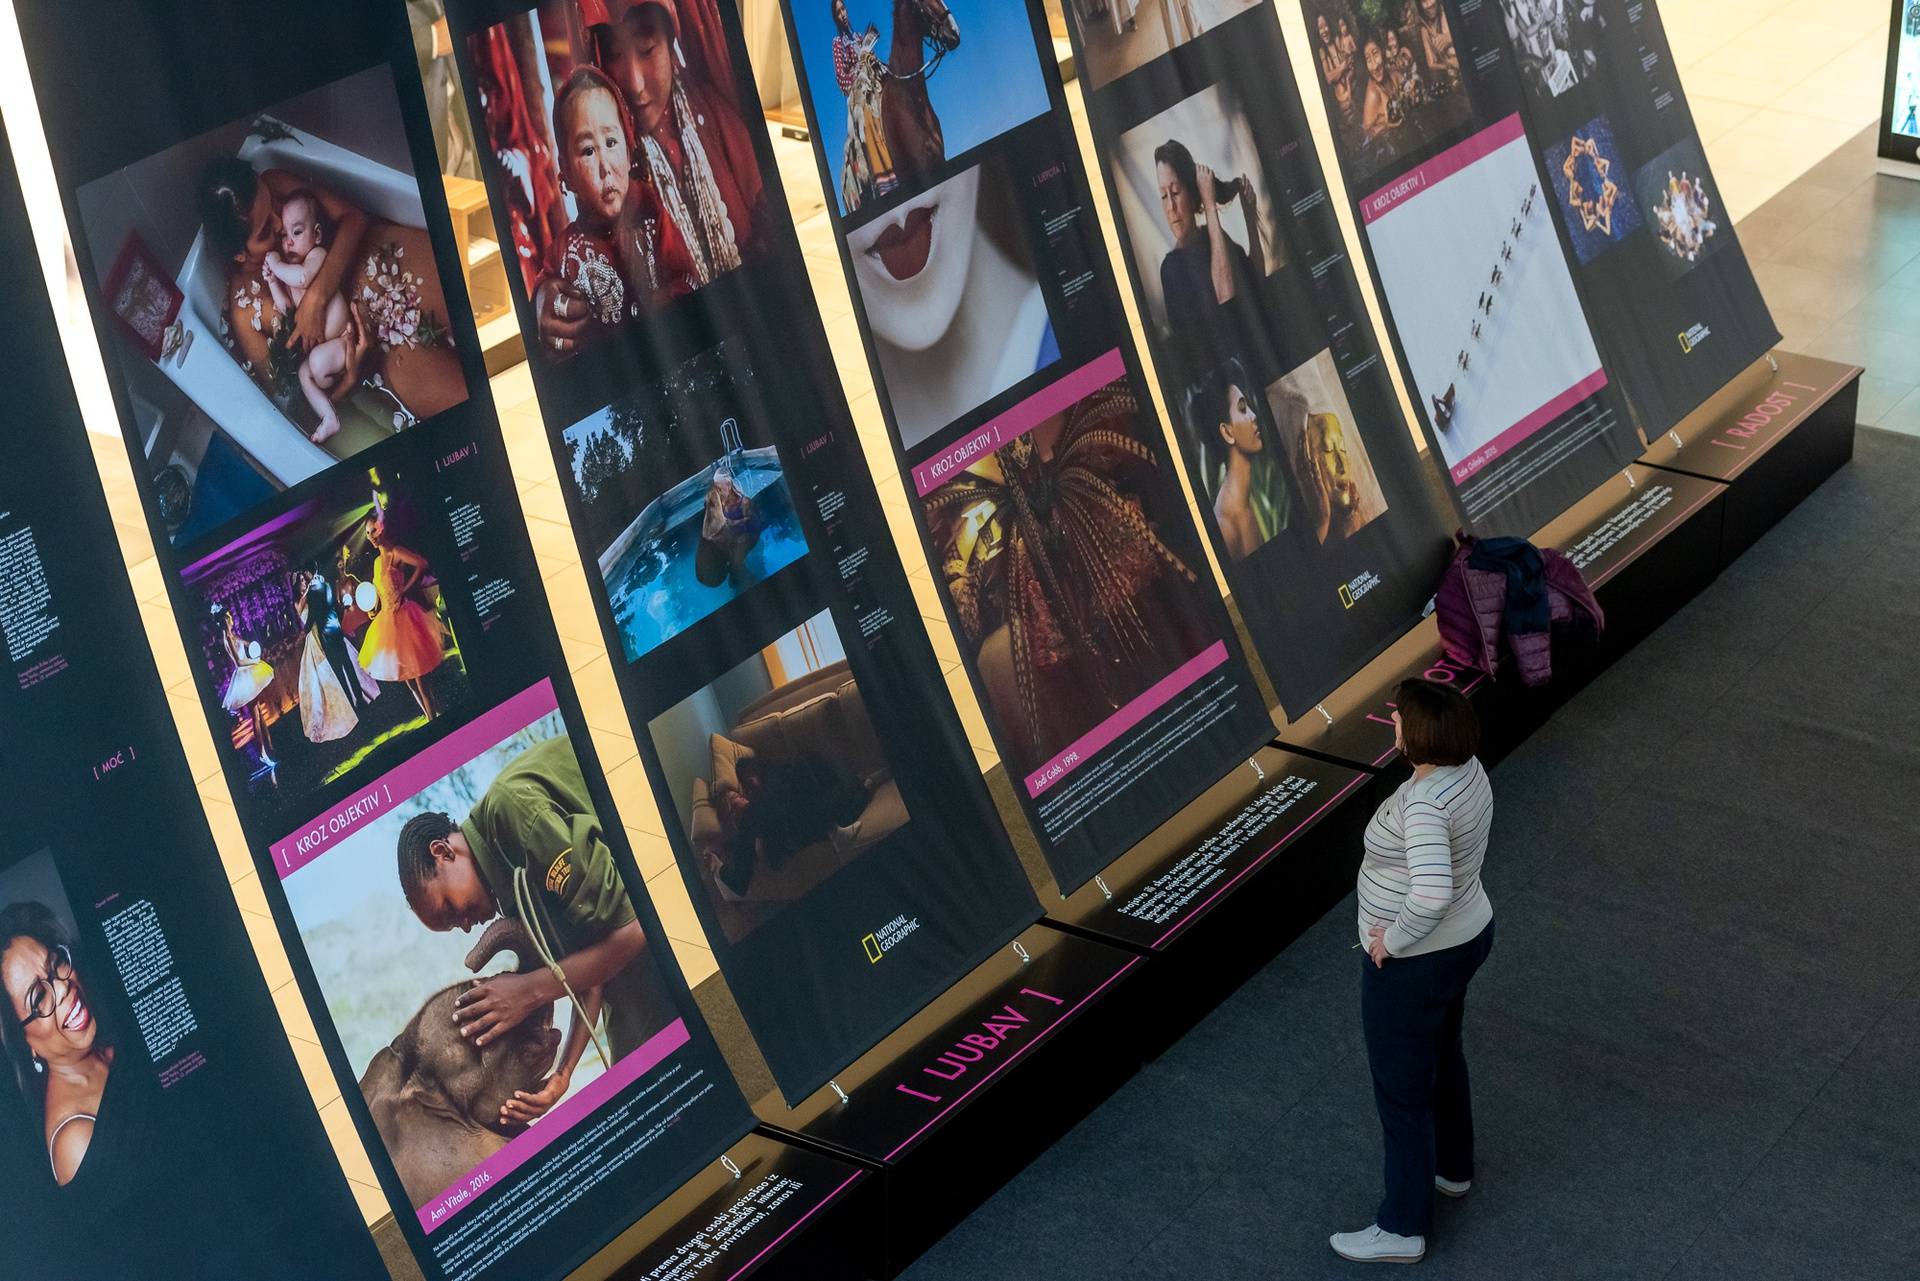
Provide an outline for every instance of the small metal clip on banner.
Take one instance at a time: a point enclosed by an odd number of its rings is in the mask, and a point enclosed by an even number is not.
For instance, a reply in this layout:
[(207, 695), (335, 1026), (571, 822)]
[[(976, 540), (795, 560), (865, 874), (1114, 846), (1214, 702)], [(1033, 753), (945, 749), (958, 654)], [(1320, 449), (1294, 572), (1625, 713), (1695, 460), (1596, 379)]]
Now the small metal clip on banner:
[(1106, 900), (1110, 900), (1114, 897), (1113, 893), (1100, 875), (1096, 874), (1094, 878), (1094, 882), (1104, 896)]
[(850, 1099), (847, 1093), (837, 1082), (837, 1080), (829, 1080), (828, 1086), (838, 1098), (841, 1105), (846, 1105), (850, 1104)]
[(720, 1163), (731, 1175), (733, 1179), (737, 1180), (743, 1177), (742, 1169), (733, 1161), (729, 1155), (723, 1154), (720, 1159)]
[(1267, 776), (1264, 770), (1257, 760), (1257, 757), (1251, 757), (1247, 760), (1249, 766), (1255, 774), (1258, 781), (1264, 782)]
[(1021, 942), (1015, 940), (1012, 944), (1012, 948), (1019, 957), (1023, 965), (1031, 963), (1032, 959), (1030, 954)]
[(1334, 719), (1324, 706), (1324, 703), (1316, 704), (1316, 710), (1324, 717), (1329, 728), (1334, 725), (1335, 721)]

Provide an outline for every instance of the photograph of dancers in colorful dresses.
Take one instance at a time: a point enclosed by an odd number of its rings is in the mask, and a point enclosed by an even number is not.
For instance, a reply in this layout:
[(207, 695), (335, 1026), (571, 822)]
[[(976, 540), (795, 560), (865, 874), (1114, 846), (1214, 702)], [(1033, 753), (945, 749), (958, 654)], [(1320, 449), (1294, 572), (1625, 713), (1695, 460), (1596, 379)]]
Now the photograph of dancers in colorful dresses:
[(202, 613), (198, 658), (231, 726), (220, 746), (244, 760), (253, 793), (299, 806), (310, 792), (362, 770), (385, 768), (413, 750), (402, 741), (470, 697), (471, 689), (420, 525), (421, 503), (392, 468), (348, 472), (328, 488), (184, 569), (182, 582)]

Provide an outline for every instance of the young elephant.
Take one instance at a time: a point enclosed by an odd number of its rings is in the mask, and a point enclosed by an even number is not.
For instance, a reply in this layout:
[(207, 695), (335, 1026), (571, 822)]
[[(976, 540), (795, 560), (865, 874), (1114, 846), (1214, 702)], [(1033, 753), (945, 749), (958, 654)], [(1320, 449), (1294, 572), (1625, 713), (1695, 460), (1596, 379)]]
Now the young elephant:
[[(465, 981), (445, 987), (428, 999), (393, 1042), (375, 1055), (359, 1083), (378, 1130), (413, 1205), (418, 1209), (453, 1184), (527, 1127), (500, 1123), (501, 1110), (517, 1090), (535, 1090), (551, 1069), (561, 1036), (548, 1009), (482, 1049), (461, 1036), (454, 1018), (454, 1003), (475, 981)], [(489, 929), (467, 958), (469, 967), (477, 970), (501, 950), (514, 950), (524, 971), (534, 953), (514, 923), (502, 920)]]

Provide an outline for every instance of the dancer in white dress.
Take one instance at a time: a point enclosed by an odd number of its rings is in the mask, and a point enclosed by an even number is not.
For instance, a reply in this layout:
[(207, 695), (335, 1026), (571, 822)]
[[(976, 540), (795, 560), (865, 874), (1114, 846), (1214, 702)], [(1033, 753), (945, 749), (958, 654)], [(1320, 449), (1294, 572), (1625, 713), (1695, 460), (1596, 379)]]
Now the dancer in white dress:
[(351, 691), (344, 687), (335, 665), (328, 656), (323, 638), (331, 603), (327, 597), (328, 585), (317, 575), (302, 573), (295, 606), (304, 632), (298, 676), (298, 695), (304, 734), (314, 743), (333, 741), (353, 732), (359, 721), (356, 702), (361, 705), (379, 695), (380, 685), (361, 668), (351, 643), (343, 637), (338, 641), (352, 658), (352, 674), (359, 689)]

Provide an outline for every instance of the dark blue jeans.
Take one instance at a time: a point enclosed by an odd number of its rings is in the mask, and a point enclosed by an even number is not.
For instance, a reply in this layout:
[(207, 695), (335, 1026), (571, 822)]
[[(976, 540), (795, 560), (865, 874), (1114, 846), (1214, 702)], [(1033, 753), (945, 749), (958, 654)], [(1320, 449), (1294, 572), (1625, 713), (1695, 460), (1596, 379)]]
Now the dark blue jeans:
[(1383, 1129), (1385, 1193), (1375, 1222), (1386, 1231), (1405, 1236), (1424, 1236), (1431, 1230), (1435, 1174), (1457, 1182), (1473, 1178), (1473, 1136), (1468, 1071), (1462, 1044), (1462, 1026), (1467, 986), (1491, 950), (1495, 926), (1491, 920), (1474, 940), (1450, 948), (1406, 958), (1389, 957), (1379, 968), (1363, 951), (1361, 994), (1362, 1023), (1378, 1112)]

